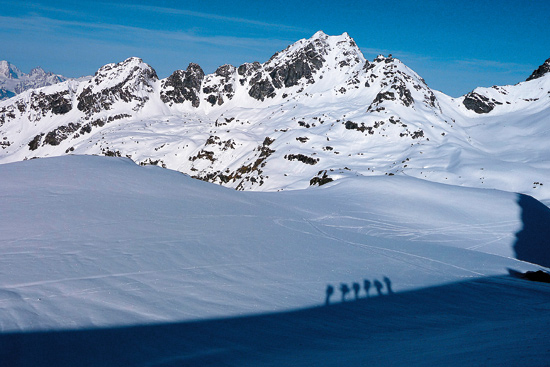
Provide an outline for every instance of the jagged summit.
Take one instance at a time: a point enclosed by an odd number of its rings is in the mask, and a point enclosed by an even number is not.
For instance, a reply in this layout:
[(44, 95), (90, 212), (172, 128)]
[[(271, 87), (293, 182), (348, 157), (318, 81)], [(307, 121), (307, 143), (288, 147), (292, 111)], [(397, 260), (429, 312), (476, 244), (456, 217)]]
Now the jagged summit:
[[(187, 69), (175, 71), (171, 76), (161, 81), (161, 99), (170, 106), (185, 105), (195, 108), (213, 108), (217, 106), (226, 106), (229, 101), (233, 101), (232, 105), (242, 105), (253, 101), (268, 102), (289, 98), (301, 93), (307, 93), (308, 87), (314, 84), (321, 85), (324, 90), (329, 90), (340, 83), (345, 83), (350, 74), (359, 72), (366, 61), (356, 44), (347, 33), (337, 36), (329, 36), (320, 31), (310, 38), (299, 40), (285, 49), (276, 53), (265, 63), (245, 63), (237, 67), (230, 65), (222, 65), (213, 74), (205, 75), (200, 66), (191, 63)], [(324, 83), (320, 82), (324, 77)]]
[(134, 112), (140, 110), (149, 99), (151, 94), (154, 90), (154, 83), (159, 80), (155, 70), (141, 59), (136, 57), (131, 57), (122, 62), (116, 64), (112, 63), (101, 67), (96, 73), (88, 82), (84, 84), (82, 92), (77, 96), (78, 102), (77, 108), (88, 116), (106, 110), (112, 109), (115, 103), (123, 103), (129, 105)]
[(141, 77), (154, 80), (158, 80), (156, 72), (153, 68), (144, 62), (141, 58), (135, 57), (131, 57), (119, 63), (112, 63), (102, 66), (95, 74), (93, 79), (88, 82), (99, 86), (101, 84), (106, 82), (113, 83), (118, 83), (132, 78)]
[(549, 58), (532, 73), (526, 80), (527, 81), (528, 81), (539, 78), (545, 75), (550, 72), (550, 58)]

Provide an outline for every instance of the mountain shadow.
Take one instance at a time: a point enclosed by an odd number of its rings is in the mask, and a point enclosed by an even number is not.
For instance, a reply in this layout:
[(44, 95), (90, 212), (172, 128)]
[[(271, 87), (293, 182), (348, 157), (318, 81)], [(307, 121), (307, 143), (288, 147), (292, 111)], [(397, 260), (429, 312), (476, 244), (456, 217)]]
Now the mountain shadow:
[(548, 366), (548, 326), (550, 322), (550, 308), (541, 306), (548, 303), (550, 292), (549, 284), (524, 281), (507, 276), (483, 278), (394, 294), (390, 297), (377, 297), (286, 312), (196, 321), (90, 329), (11, 333), (0, 333), (0, 366), (21, 367), (54, 366), (58, 367), (181, 366), (341, 366), (344, 355), (346, 365), (355, 366), (490, 366)]
[(546, 267), (550, 267), (550, 209), (539, 201), (530, 196), (522, 194), (518, 194), (518, 203), (522, 211), (521, 216), (523, 227), (520, 231), (516, 233), (516, 241), (514, 245), (515, 254), (517, 259), (540, 265)]

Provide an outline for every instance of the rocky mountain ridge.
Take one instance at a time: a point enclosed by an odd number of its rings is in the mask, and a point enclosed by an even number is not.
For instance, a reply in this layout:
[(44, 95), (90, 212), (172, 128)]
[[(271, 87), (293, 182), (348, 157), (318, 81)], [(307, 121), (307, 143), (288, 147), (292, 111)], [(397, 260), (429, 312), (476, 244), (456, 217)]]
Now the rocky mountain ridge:
[[(154, 69), (137, 57), (104, 66), (93, 77), (83, 81), (71, 80), (41, 89), (27, 91), (0, 104), (0, 163), (61, 154), (96, 154), (126, 156), (141, 164), (154, 164), (180, 171), (200, 179), (243, 190), (279, 190), (321, 185), (348, 175), (409, 175), (435, 181), (468, 186), (497, 188), (534, 194), (545, 200), (550, 194), (542, 183), (550, 168), (541, 158), (550, 153), (546, 146), (535, 145), (527, 158), (520, 148), (532, 136), (546, 137), (550, 102), (550, 77), (543, 64), (527, 81), (514, 86), (479, 88), (460, 98), (452, 98), (430, 89), (423, 79), (396, 58), (381, 55), (371, 61), (366, 60), (349, 34), (332, 37), (318, 31), (312, 38), (301, 40), (273, 55), (266, 63), (252, 62), (238, 66), (222, 65), (213, 74), (205, 74), (199, 65), (193, 63), (160, 81)], [(509, 180), (505, 173), (511, 169), (523, 172), (521, 179)], [(508, 144), (494, 147), (494, 138), (501, 136)], [(514, 134), (519, 130), (530, 132), (522, 138)]]

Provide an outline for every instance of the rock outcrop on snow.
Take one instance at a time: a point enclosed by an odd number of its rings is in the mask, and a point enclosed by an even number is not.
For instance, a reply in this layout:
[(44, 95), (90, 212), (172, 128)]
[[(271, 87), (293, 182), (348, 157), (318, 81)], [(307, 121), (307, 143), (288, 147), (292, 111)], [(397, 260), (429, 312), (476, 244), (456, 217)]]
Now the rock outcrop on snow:
[(549, 58), (532, 73), (526, 80), (527, 81), (528, 81), (539, 78), (545, 75), (550, 72), (550, 58)]

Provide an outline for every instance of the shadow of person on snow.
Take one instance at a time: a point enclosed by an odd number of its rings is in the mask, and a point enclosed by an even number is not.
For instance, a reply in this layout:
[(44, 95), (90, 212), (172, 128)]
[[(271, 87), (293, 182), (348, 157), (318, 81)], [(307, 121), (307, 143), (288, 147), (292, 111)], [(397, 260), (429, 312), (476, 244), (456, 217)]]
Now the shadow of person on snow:
[(365, 279), (364, 282), (364, 288), (366, 293), (366, 297), (369, 298), (369, 292), (371, 285), (371, 284), (370, 280)]
[(522, 194), (518, 194), (518, 204), (521, 209), (521, 218), (523, 225), (522, 229), (516, 233), (516, 241), (514, 245), (515, 254), (517, 259), (540, 265), (546, 267), (550, 267), (550, 209), (537, 200), (530, 196)]
[(359, 298), (359, 293), (361, 288), (359, 284), (360, 283), (355, 282), (352, 284), (352, 288), (354, 292), (355, 300), (358, 300)]
[(383, 285), (379, 280), (375, 279), (373, 282), (374, 287), (375, 287), (379, 297), (383, 295), (382, 291)]
[(383, 280), (386, 285), (387, 290), (387, 294), (390, 295), (394, 293), (391, 287), (391, 281), (388, 277), (384, 277)]
[(330, 298), (334, 292), (334, 287), (331, 285), (327, 285), (326, 292), (326, 296), (325, 305), (327, 305), (327, 307), (330, 303)]
[[(353, 282), (351, 288), (345, 283), (341, 283), (338, 289), (340, 290), (342, 298), (340, 302), (346, 302), (346, 297), (353, 289), (355, 302), (361, 300), (361, 289), (364, 289), (365, 293), (365, 298), (369, 298), (370, 296), (369, 292), (372, 285), (376, 290), (379, 297), (385, 294), (383, 291), (385, 283), (387, 295), (391, 295), (395, 293), (392, 288), (392, 282), (388, 277), (384, 276), (383, 279), (384, 284), (376, 279), (371, 282), (370, 280), (366, 279), (363, 280), (363, 288), (361, 288), (361, 284), (357, 282)], [(335, 291), (335, 287), (329, 283), (326, 288), (325, 295), (325, 305), (327, 306), (331, 305), (330, 300)]]
[(342, 294), (342, 302), (345, 302), (346, 298), (346, 296), (350, 291), (350, 289), (348, 285), (344, 283), (343, 282), (340, 286), (340, 290)]

